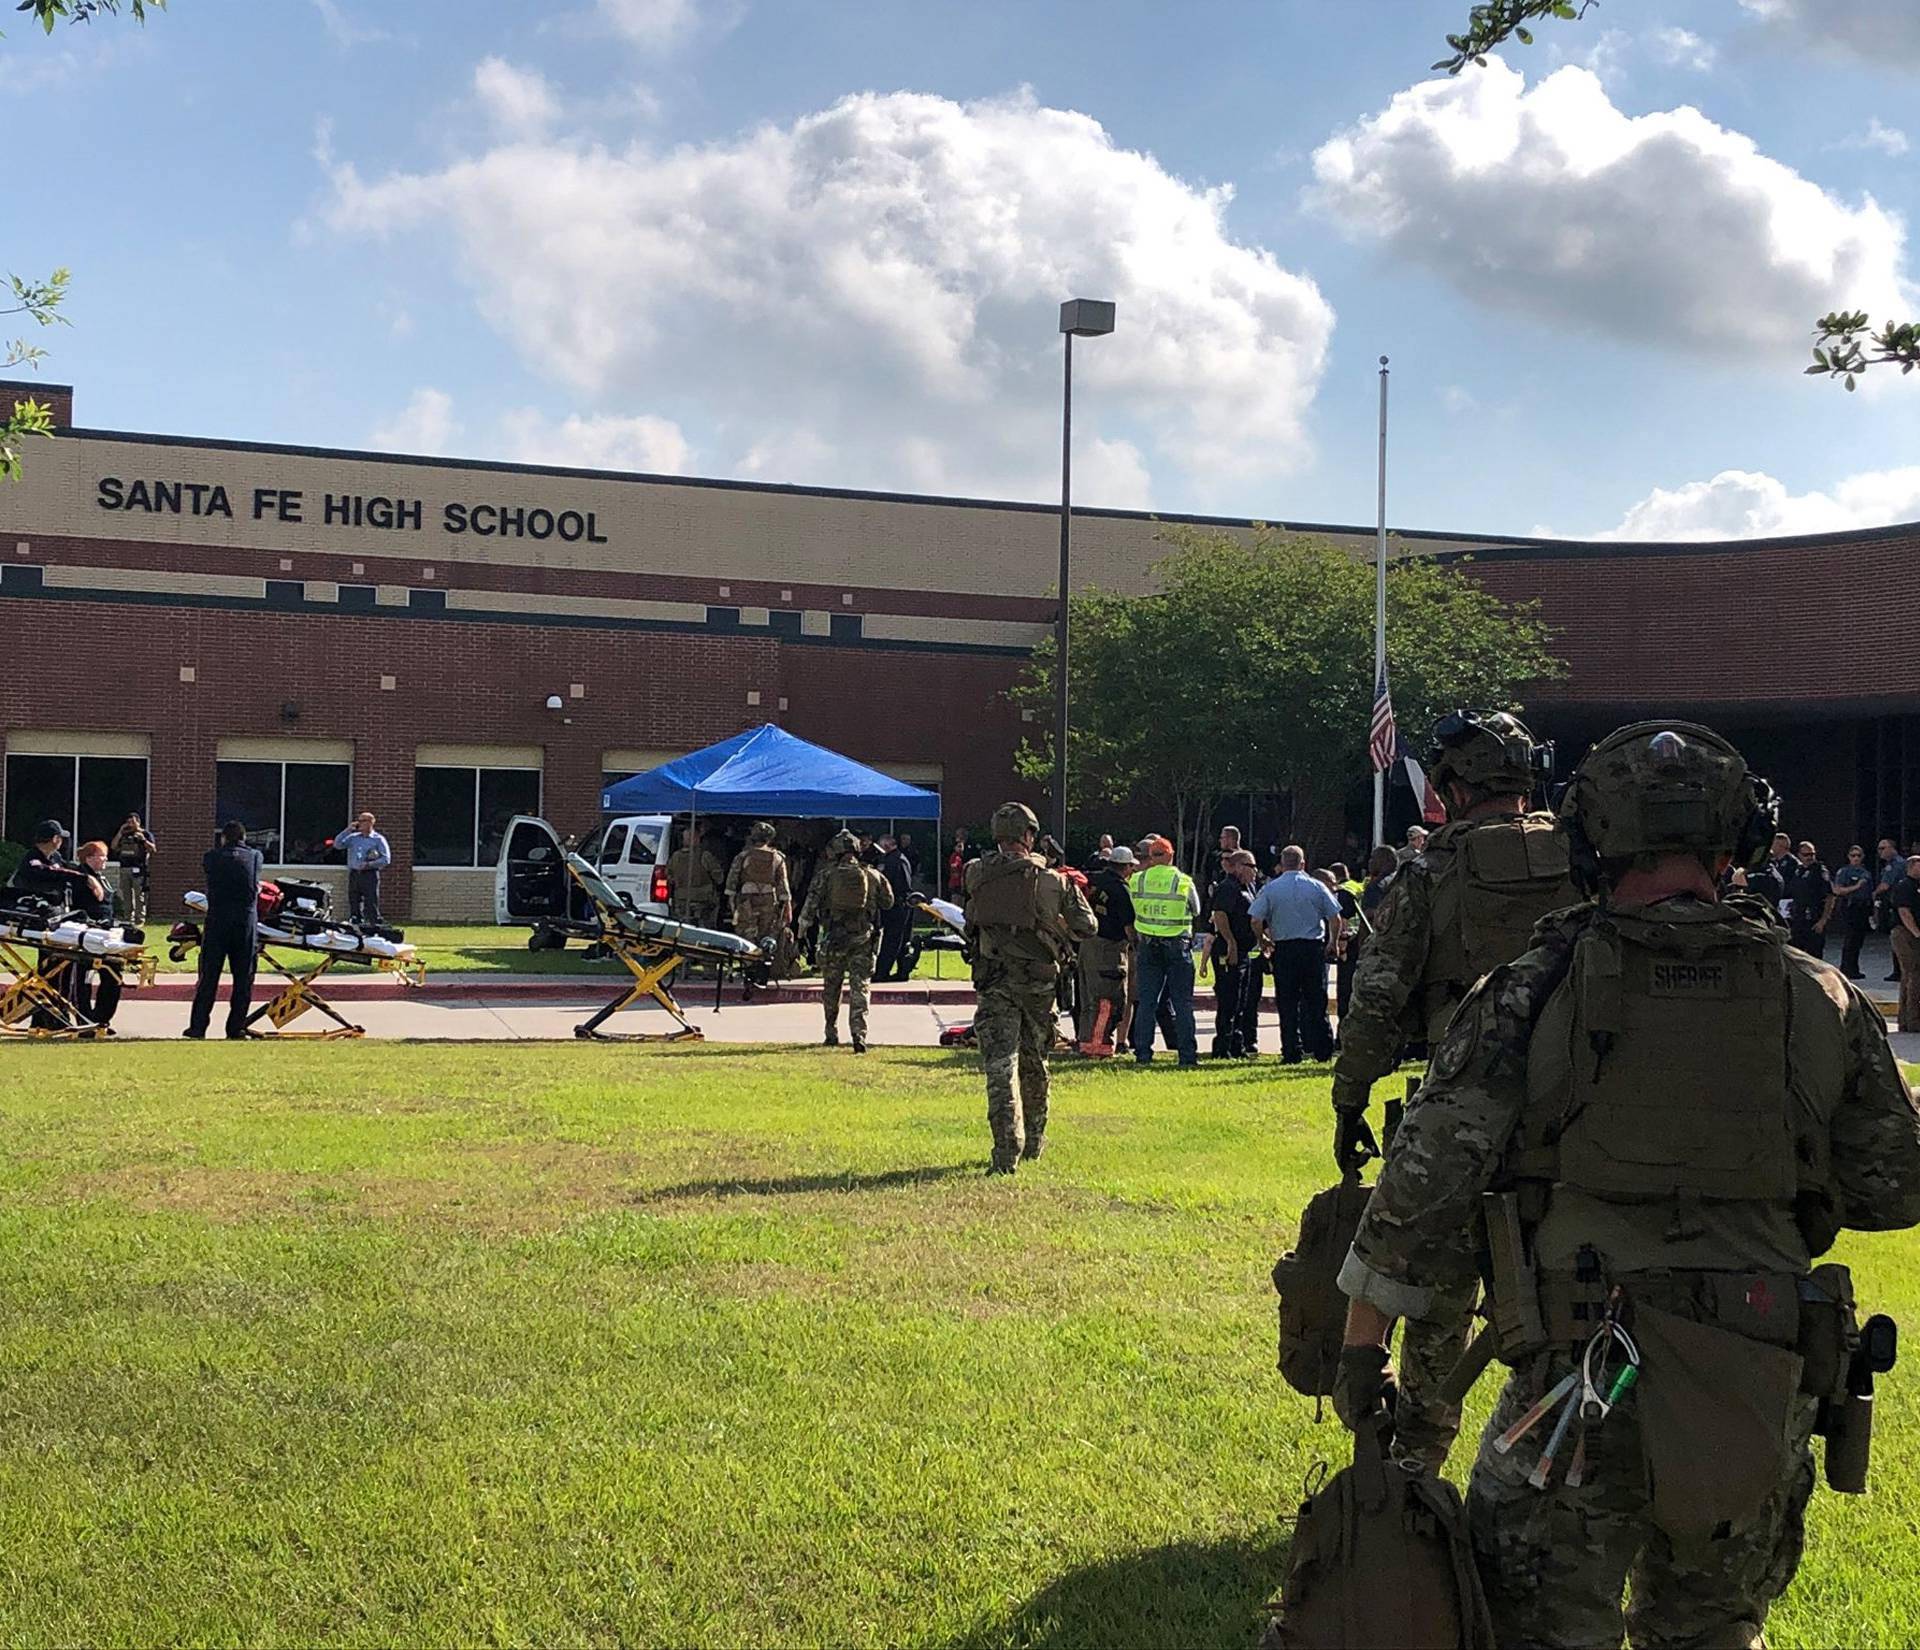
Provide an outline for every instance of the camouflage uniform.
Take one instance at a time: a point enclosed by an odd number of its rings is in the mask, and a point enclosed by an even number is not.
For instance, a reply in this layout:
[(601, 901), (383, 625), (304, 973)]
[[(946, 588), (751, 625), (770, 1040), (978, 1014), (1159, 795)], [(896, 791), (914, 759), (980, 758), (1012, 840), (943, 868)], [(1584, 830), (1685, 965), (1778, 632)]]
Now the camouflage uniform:
[(714, 927), (718, 922), (722, 889), (726, 873), (717, 857), (700, 842), (688, 842), (672, 853), (667, 864), (670, 910), (674, 916), (699, 926)]
[[(727, 874), (725, 887), (733, 929), (743, 938), (759, 943), (771, 939), (778, 945), (785, 939), (793, 902), (786, 856), (771, 846), (772, 826), (757, 824), (749, 834), (749, 846), (736, 856)], [(749, 969), (749, 980), (765, 985), (769, 973), (765, 964)]]
[[(849, 996), (849, 1022), (854, 1050), (865, 1052), (871, 979), (878, 936), (878, 916), (896, 903), (893, 889), (886, 876), (851, 859), (857, 841), (845, 831), (829, 842), (821, 865), (812, 878), (796, 925), (801, 933), (809, 932), (815, 920), (822, 924), (817, 955), (822, 974), (826, 1044), (837, 1045), (839, 1009), (844, 981)], [(864, 904), (858, 912), (834, 910), (830, 889), (833, 877), (845, 867), (858, 872), (866, 883)]]
[[(1457, 1007), (1486, 968), (1505, 957), (1472, 958), (1464, 938), (1463, 883), (1470, 838), (1552, 835), (1552, 815), (1503, 813), (1450, 822), (1431, 833), (1422, 855), (1407, 862), (1395, 876), (1355, 973), (1350, 1009), (1340, 1024), (1334, 1075), (1335, 1105), (1363, 1111), (1368, 1088), (1395, 1068), (1404, 1045), (1435, 1046)], [(1461, 1425), (1461, 1405), (1443, 1398), (1440, 1388), (1464, 1351), (1477, 1284), (1441, 1295), (1429, 1317), (1403, 1322), (1399, 1355), (1400, 1407), (1396, 1420), (1395, 1449), (1438, 1469)], [(1557, 845), (1544, 856), (1555, 874), (1519, 879), (1509, 900), (1514, 909), (1514, 928), (1523, 930), (1550, 911), (1576, 902), (1577, 892), (1566, 878), (1564, 845)], [(1518, 935), (1513, 942), (1515, 953), (1526, 941)]]
[[(967, 935), (971, 948), (976, 999), (974, 1031), (985, 1069), (993, 1171), (1011, 1174), (1022, 1157), (1039, 1157), (1048, 1117), (1048, 1075), (1046, 1059), (1056, 1037), (1056, 990), (1062, 967), (1071, 964), (1071, 942), (1093, 936), (1097, 924), (1083, 895), (1066, 878), (1045, 869), (1044, 861), (1004, 835), (1009, 804), (995, 814), (997, 847), (966, 867)], [(1006, 889), (983, 896), (983, 891), (999, 883), (1031, 883), (1030, 916), (1013, 923), (991, 920)], [(1036, 829), (1032, 814), (1020, 808), (1028, 829)]]
[[(1340, 1278), (1345, 1291), (1389, 1316), (1421, 1318), (1439, 1296), (1465, 1289), (1478, 1266), (1477, 1204), (1490, 1185), (1519, 1197), (1546, 1330), (1544, 1349), (1521, 1356), (1482, 1442), (1467, 1494), (1474, 1544), (1502, 1645), (1617, 1645), (1624, 1624), (1635, 1644), (1758, 1644), (1767, 1608), (1791, 1580), (1801, 1554), (1804, 1510), (1812, 1487), (1812, 1399), (1784, 1394), (1757, 1491), (1753, 1466), (1730, 1451), (1698, 1446), (1679, 1457), (1652, 1444), (1648, 1393), (1676, 1393), (1688, 1372), (1679, 1359), (1648, 1351), (1640, 1380), (1601, 1423), (1584, 1426), (1585, 1471), (1573, 1488), (1562, 1465), (1541, 1490), (1526, 1481), (1547, 1435), (1543, 1426), (1505, 1456), (1491, 1442), (1574, 1366), (1595, 1310), (1574, 1305), (1582, 1265), (1599, 1265), (1601, 1299), (1617, 1286), (1643, 1344), (1667, 1313), (1720, 1337), (1716, 1379), (1737, 1385), (1741, 1368), (1783, 1358), (1793, 1336), (1762, 1280), (1783, 1273), (1791, 1293), (1838, 1229), (1885, 1230), (1920, 1224), (1920, 1113), (1890, 1052), (1879, 1012), (1834, 968), (1786, 948), (1777, 920), (1743, 897), (1716, 904), (1685, 894), (1637, 907), (1606, 899), (1542, 922), (1533, 949), (1489, 975), (1462, 1004), (1397, 1135)], [(1707, 1032), (1683, 1050), (1684, 1030), (1653, 1037), (1633, 1015), (1658, 1012), (1724, 1028), (1731, 992), (1630, 973), (1631, 990), (1603, 966), (1634, 935), (1697, 957), (1741, 953), (1770, 984), (1752, 996), (1775, 1030), (1743, 1044)], [(1823, 1166), (1801, 1189), (1701, 1194), (1602, 1196), (1587, 1188), (1596, 1161), (1631, 1174), (1689, 1176), (1670, 1143), (1692, 1126), (1732, 1163), (1751, 1139), (1764, 1151)], [(1791, 1108), (1793, 1134), (1765, 1142), (1719, 1093), (1717, 1069), (1772, 1060), (1781, 1111)], [(1748, 1498), (1703, 1541), (1676, 1536), (1672, 1497), (1707, 1500), (1734, 1485)], [(1679, 739), (1641, 726), (1604, 740), (1589, 763)], [(1669, 1093), (1639, 1079), (1665, 1063), (1678, 1077)], [(1612, 1060), (1634, 1079), (1602, 1091), (1600, 1071)], [(1598, 1124), (1569, 1095), (1605, 1094)], [(1649, 1120), (1644, 1134), (1617, 1126), (1636, 1104)], [(1626, 1002), (1622, 1032), (1592, 1033)], [(1594, 819), (1576, 812), (1578, 776), (1562, 817)], [(1718, 737), (1677, 725), (1696, 747)], [(1743, 829), (1741, 842), (1756, 851), (1765, 838)], [(1720, 1413), (1712, 1404), (1694, 1412), (1711, 1426)]]

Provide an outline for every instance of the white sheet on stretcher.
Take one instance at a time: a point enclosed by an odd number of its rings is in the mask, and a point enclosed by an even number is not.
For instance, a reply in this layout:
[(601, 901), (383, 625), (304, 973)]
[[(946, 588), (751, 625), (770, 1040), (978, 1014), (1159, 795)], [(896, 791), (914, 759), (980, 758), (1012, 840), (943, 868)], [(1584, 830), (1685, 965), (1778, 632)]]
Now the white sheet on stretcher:
[(51, 925), (0, 919), (0, 936), (28, 943), (78, 951), (94, 956), (122, 956), (139, 953), (143, 948), (142, 943), (127, 941), (122, 928), (92, 926), (78, 920), (67, 920)]
[[(317, 952), (388, 959), (412, 959), (417, 949), (410, 943), (392, 941), (382, 936), (360, 934), (345, 925), (315, 930), (293, 930), (280, 927), (268, 920), (258, 922), (258, 933), (262, 942)], [(190, 891), (185, 897), (187, 908), (203, 916), (208, 908), (204, 892)]]

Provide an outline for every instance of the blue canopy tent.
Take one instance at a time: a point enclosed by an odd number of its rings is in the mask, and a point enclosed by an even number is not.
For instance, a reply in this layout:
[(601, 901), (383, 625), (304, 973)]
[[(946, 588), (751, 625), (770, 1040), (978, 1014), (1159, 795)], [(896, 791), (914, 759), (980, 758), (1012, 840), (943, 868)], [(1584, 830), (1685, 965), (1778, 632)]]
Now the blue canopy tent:
[(764, 724), (649, 771), (634, 775), (602, 791), (604, 813), (711, 813), (806, 818), (938, 820), (942, 801), (937, 793), (889, 777), (851, 759), (798, 738), (771, 724)]

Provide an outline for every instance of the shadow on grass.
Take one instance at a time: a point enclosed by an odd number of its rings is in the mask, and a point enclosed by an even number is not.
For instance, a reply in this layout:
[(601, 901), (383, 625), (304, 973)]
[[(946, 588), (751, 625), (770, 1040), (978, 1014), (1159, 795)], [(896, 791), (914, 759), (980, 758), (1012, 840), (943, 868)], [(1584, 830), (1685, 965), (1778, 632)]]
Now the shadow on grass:
[(950, 1642), (947, 1650), (1126, 1650), (1165, 1650), (1168, 1646), (1253, 1650), (1266, 1624), (1262, 1605), (1277, 1594), (1286, 1557), (1288, 1534), (1278, 1533), (1263, 1542), (1177, 1543), (1079, 1569), (1050, 1582), (1002, 1620), (987, 1623)]
[(851, 1192), (880, 1191), (941, 1181), (961, 1175), (980, 1176), (983, 1164), (976, 1162), (965, 1164), (932, 1165), (892, 1170), (872, 1174), (830, 1173), (755, 1179), (721, 1179), (690, 1182), (649, 1191), (634, 1200), (640, 1203), (665, 1202), (703, 1197), (768, 1196), (838, 1191)]

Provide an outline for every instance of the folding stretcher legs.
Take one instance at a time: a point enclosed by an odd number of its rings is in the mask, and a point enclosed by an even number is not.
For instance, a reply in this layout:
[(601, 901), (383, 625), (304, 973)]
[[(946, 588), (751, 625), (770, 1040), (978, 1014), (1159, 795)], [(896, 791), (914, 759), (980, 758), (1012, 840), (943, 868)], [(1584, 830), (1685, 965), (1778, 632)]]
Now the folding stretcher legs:
[(13, 981), (0, 990), (0, 1036), (50, 1040), (94, 1039), (106, 1035), (105, 1030), (80, 1013), (67, 992), (73, 969), (89, 966), (91, 958), (64, 950), (40, 949), (32, 956), (19, 941), (0, 938), (0, 968), (11, 973)]
[[(683, 953), (655, 944), (637, 941), (615, 930), (606, 930), (601, 941), (629, 971), (633, 982), (587, 1021), (575, 1028), (575, 1036), (584, 1039), (648, 1042), (703, 1040), (703, 1033), (687, 1019), (667, 984), (669, 977), (687, 959)], [(598, 1029), (612, 1016), (644, 998), (650, 998), (670, 1015), (676, 1024), (675, 1030), (655, 1033), (613, 1033)]]

